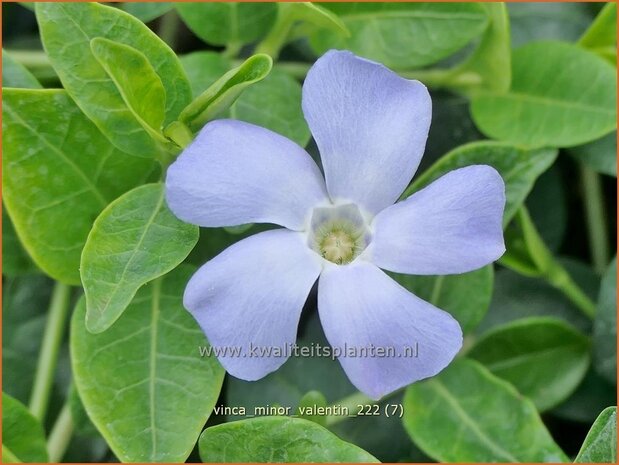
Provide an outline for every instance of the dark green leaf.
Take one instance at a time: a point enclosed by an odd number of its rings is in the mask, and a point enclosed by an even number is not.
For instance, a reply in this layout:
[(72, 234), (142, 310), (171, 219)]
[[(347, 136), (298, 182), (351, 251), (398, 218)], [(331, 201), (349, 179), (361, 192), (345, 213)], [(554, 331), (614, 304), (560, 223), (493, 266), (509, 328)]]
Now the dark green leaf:
[(615, 258), (606, 272), (602, 281), (598, 299), (597, 310), (594, 322), (594, 357), (595, 367), (598, 373), (612, 383), (616, 383), (617, 375), (617, 346), (616, 342), (617, 336), (617, 264)]
[[(190, 88), (179, 62), (173, 51), (140, 21), (129, 14), (118, 9), (94, 3), (50, 3), (37, 3), (36, 10), (42, 41), (47, 53), (65, 88), (83, 111), (117, 147), (135, 156), (152, 158), (158, 155), (161, 147), (128, 107), (114, 81), (91, 52), (90, 42), (93, 38), (100, 37), (129, 46), (144, 55), (161, 80), (165, 91), (165, 124), (174, 121), (191, 98)], [(118, 67), (123, 67), (125, 63), (117, 63)]]
[(89, 416), (120, 460), (126, 462), (182, 462), (186, 460), (215, 404), (220, 392), (224, 371), (215, 359), (200, 356), (199, 348), (208, 344), (196, 322), (182, 306), (182, 293), (194, 268), (181, 266), (169, 274), (143, 287), (116, 324), (102, 334), (91, 334), (85, 327), (86, 308), (84, 298), (79, 302), (73, 316), (71, 326), (71, 354), (76, 386)]
[(578, 160), (582, 162), (597, 172), (617, 177), (617, 132), (615, 131), (595, 141), (582, 145), (570, 148), (567, 152)]
[[(324, 7), (329, 9), (339, 16), (352, 35), (347, 38), (328, 29), (319, 29), (311, 37), (311, 45), (317, 53), (321, 54), (330, 49), (347, 49), (357, 54), (380, 62), (389, 67), (399, 69), (417, 68), (437, 62), (462, 48), (474, 38), (481, 34), (488, 24), (488, 18), (484, 6), (471, 3), (358, 3), (324, 3)], [(402, 44), (415, 44), (408, 46)]]
[(569, 460), (553, 440), (540, 418), (532, 402), (519, 394), (510, 384), (497, 378), (481, 365), (471, 360), (458, 359), (439, 375), (429, 380), (413, 384), (407, 388), (404, 400), (404, 424), (413, 441), (425, 452), (438, 461), (453, 462), (561, 462)]
[(401, 285), (419, 297), (448, 312), (458, 320), (465, 334), (470, 333), (480, 322), (488, 309), (492, 295), (493, 283), (493, 265), (489, 265), (474, 271), (456, 275), (430, 276), (392, 275)]
[(265, 35), (275, 20), (277, 13), (277, 6), (273, 3), (252, 3), (223, 2), (219, 3), (179, 3), (175, 5), (183, 20), (192, 31), (204, 41), (214, 45), (236, 44), (240, 45), (251, 42)]
[(3, 392), (2, 397), (2, 437), (3, 463), (28, 462), (47, 462), (48, 458), (44, 430), (36, 418), (18, 401)]
[(301, 462), (344, 462), (373, 463), (378, 462), (373, 456), (356, 446), (341, 440), (326, 429), (311, 421), (286, 417), (264, 417), (228, 423), (207, 428), (201, 436), (199, 442), (201, 459), (205, 462), (222, 462), (226, 463), (255, 462), (261, 463), (272, 462), (288, 463)]
[(481, 337), (467, 355), (485, 365), (492, 373), (514, 385), (520, 393), (531, 399), (540, 411), (548, 410), (562, 402), (578, 387), (585, 375), (590, 362), (590, 343), (588, 338), (560, 319), (544, 317), (521, 319), (495, 328)]
[(538, 178), (531, 192), (526, 199), (526, 208), (528, 209), (533, 221), (537, 226), (539, 233), (550, 250), (554, 252), (558, 250), (562, 244), (567, 230), (568, 209), (564, 184), (563, 179), (563, 174), (558, 165), (555, 164)]
[(28, 255), (18, 238), (13, 225), (6, 211), (6, 209), (3, 205), (2, 214), (2, 272), (3, 276), (17, 276), (37, 273), (39, 271)]
[(609, 407), (601, 413), (591, 428), (574, 463), (617, 463), (617, 422), (616, 407)]
[(507, 93), (486, 93), (475, 97), (472, 102), (472, 115), (480, 130), (490, 137), (529, 147), (553, 146), (558, 147), (569, 147), (594, 140), (612, 131), (617, 125), (616, 105), (616, 72), (612, 66), (597, 56), (575, 45), (557, 42), (538, 42), (524, 45), (513, 53), (513, 70), (511, 90)]
[(173, 269), (186, 258), (196, 243), (199, 235), (198, 226), (179, 221), (164, 203), (164, 184), (147, 184), (128, 192), (110, 204), (99, 216), (95, 222), (84, 247), (81, 260), (80, 272), (87, 305), (86, 327), (90, 331), (96, 333), (106, 330), (115, 322), (130, 303), (141, 286)]
[(59, 281), (69, 284), (80, 284), (79, 263), (82, 248), (95, 218), (111, 200), (134, 186), (142, 183), (156, 167), (153, 161), (129, 156), (115, 148), (83, 114), (63, 90), (37, 90), (5, 89), (3, 93), (3, 199), (21, 242), (35, 262), (42, 270)]
[(467, 144), (452, 150), (419, 176), (405, 192), (402, 196), (404, 198), (428, 185), (436, 179), (452, 170), (474, 164), (488, 164), (497, 170), (504, 180), (506, 188), (506, 204), (503, 222), (504, 226), (508, 224), (531, 190), (537, 178), (552, 165), (557, 156), (557, 151), (552, 149), (527, 150), (518, 148), (508, 144), (488, 141)]
[(2, 50), (2, 87), (23, 88), (41, 88), (42, 86), (38, 81), (27, 69), (12, 58), (11, 55), (4, 50)]
[(126, 2), (121, 5), (121, 8), (128, 13), (129, 13), (146, 23), (151, 21), (161, 16), (173, 8), (173, 3), (169, 2)]

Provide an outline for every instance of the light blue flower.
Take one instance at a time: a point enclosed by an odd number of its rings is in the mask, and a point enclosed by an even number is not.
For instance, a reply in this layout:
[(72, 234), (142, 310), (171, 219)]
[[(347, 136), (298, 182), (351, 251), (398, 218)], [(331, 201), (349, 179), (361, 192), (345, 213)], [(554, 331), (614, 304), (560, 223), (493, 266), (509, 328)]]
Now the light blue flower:
[[(187, 285), (183, 301), (214, 347), (242, 347), (244, 356), (229, 352), (218, 359), (230, 374), (245, 380), (257, 380), (278, 369), (288, 358), (281, 351), (270, 356), (250, 356), (251, 348), (284, 347), (295, 342), (301, 311), (309, 293), (318, 278), (318, 312), (327, 339), (333, 348), (394, 347), (396, 357), (339, 357), (340, 362), (354, 386), (375, 399), (415, 381), (435, 375), (447, 366), (462, 346), (462, 332), (455, 318), (405, 290), (380, 269), (423, 276), (470, 272), (499, 258), (504, 252), (502, 217), (505, 203), (504, 184), (498, 173), (489, 166), (475, 165), (450, 172), (405, 200), (394, 204), (413, 177), (423, 153), (431, 120), (431, 98), (422, 83), (403, 79), (385, 67), (343, 51), (330, 51), (318, 60), (308, 74), (303, 87), (303, 111), (321, 155), (326, 180), (308, 153), (293, 142), (264, 128), (233, 120), (210, 121), (168, 170), (166, 182), (167, 203), (180, 219), (205, 227), (231, 226), (254, 222), (278, 224), (284, 228), (263, 232), (237, 242), (200, 268)], [(418, 347), (417, 357), (406, 356), (406, 347)]]

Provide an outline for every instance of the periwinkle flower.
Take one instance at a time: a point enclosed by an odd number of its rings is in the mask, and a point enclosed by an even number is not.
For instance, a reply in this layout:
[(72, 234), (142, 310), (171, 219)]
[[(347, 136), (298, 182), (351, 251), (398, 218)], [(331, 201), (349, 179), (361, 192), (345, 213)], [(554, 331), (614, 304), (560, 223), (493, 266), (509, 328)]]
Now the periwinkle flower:
[[(187, 285), (183, 301), (214, 347), (242, 347), (245, 355), (219, 354), (219, 360), (229, 373), (244, 380), (257, 380), (279, 368), (286, 360), (285, 353), (251, 358), (248, 347), (287, 347), (295, 342), (302, 306), (318, 278), (318, 314), (331, 347), (394, 347), (396, 357), (339, 357), (339, 361), (355, 387), (375, 399), (410, 383), (435, 375), (448, 365), (462, 346), (462, 331), (454, 317), (407, 291), (381, 270), (420, 275), (458, 274), (477, 269), (499, 258), (504, 252), (502, 216), (505, 203), (504, 184), (497, 171), (480, 164), (451, 171), (404, 201), (395, 203), (413, 177), (423, 153), (431, 119), (431, 99), (421, 82), (403, 79), (385, 67), (343, 51), (329, 51), (310, 69), (303, 87), (303, 111), (321, 155), (325, 178), (308, 153), (294, 142), (263, 128), (235, 120), (219, 120), (208, 123), (168, 170), (166, 185), (168, 206), (181, 220), (207, 227), (231, 226), (254, 222), (273, 223), (284, 227), (263, 232), (237, 242), (201, 267)], [(418, 346), (417, 357), (404, 356), (405, 347)]]

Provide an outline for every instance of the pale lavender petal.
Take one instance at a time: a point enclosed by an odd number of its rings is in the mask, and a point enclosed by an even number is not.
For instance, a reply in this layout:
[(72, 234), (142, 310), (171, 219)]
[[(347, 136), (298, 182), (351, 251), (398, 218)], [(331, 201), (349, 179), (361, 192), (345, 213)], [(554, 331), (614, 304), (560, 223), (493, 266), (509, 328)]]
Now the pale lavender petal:
[[(348, 266), (329, 265), (323, 272), (319, 280), (318, 297), (319, 314), (326, 337), (335, 351), (338, 347), (346, 355), (351, 355), (353, 349), (359, 354), (363, 348), (374, 347), (374, 356), (339, 356), (339, 360), (350, 380), (358, 389), (370, 397), (376, 399), (416, 381), (436, 375), (450, 363), (462, 346), (462, 333), (458, 322), (447, 313), (420, 299), (406, 290), (371, 263), (359, 260)], [(377, 347), (384, 351), (380, 357)], [(366, 348), (366, 355), (371, 354)]]
[(303, 88), (303, 110), (321, 155), (328, 191), (333, 201), (344, 200), (353, 201), (370, 213), (374, 214), (394, 203), (410, 181), (418, 166), (424, 150), (431, 118), (431, 101), (427, 89), (420, 82), (403, 79), (382, 65), (357, 57), (350, 52), (340, 51), (329, 51), (315, 62), (307, 75)]
[(502, 220), (505, 203), (505, 188), (503, 180), (496, 170), (487, 165), (473, 165), (449, 172), (409, 198), (386, 209), (376, 216), (373, 223), (374, 235), (373, 240), (366, 252), (366, 257), (381, 268), (401, 273), (426, 275), (457, 274), (475, 270), (498, 259), (505, 252), (502, 224)]
[(321, 259), (307, 247), (303, 234), (283, 229), (278, 229), (256, 234), (233, 245), (201, 267), (188, 283), (184, 297), (184, 304), (197, 321), (206, 335), (212, 347), (219, 351), (218, 359), (229, 373), (244, 380), (256, 380), (279, 368), (286, 360), (287, 345), (295, 342), (299, 318), (305, 301), (321, 270)]
[(168, 169), (166, 180), (166, 199), (171, 210), (183, 221), (207, 227), (232, 226), (254, 222), (279, 224), (290, 229), (302, 229), (312, 207), (328, 200), (321, 173), (309, 154), (295, 143), (269, 130), (244, 122), (232, 120), (217, 120), (207, 124), (191, 143)]

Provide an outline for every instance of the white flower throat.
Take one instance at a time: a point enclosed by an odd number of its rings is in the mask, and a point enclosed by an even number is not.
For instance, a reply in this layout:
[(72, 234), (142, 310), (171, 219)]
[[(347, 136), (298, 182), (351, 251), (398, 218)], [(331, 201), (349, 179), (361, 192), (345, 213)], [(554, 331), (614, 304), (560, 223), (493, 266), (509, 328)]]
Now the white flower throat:
[(363, 252), (371, 240), (369, 229), (358, 207), (354, 203), (330, 207), (318, 207), (313, 210), (310, 225), (308, 245), (325, 259), (335, 264), (342, 265), (350, 263)]

